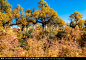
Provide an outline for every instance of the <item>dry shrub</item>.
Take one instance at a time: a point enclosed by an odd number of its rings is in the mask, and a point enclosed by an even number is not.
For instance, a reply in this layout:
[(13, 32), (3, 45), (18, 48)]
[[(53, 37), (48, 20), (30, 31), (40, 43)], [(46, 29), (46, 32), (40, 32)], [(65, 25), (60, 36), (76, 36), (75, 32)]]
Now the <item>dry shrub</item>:
[(84, 57), (86, 57), (86, 47), (84, 47), (82, 48), (83, 56)]
[[(64, 39), (60, 40), (56, 41), (57, 40), (49, 39), (46, 35), (45, 38), (40, 40), (39, 41), (35, 39), (35, 36), (34, 38), (30, 38), (27, 40), (28, 44), (30, 47), (30, 49), (28, 51), (28, 56), (31, 57), (81, 57), (82, 53), (82, 51), (81, 47), (80, 47), (78, 42), (74, 42), (68, 41), (62, 40)], [(71, 48), (70, 49), (70, 47), (71, 47)]]
[(79, 41), (79, 42), (81, 46), (82, 47), (86, 46), (86, 32), (83, 32), (83, 33), (80, 38)]
[[(79, 40), (78, 36), (79, 37), (84, 34), (78, 29), (77, 28), (73, 29), (70, 27), (65, 27), (65, 32), (66, 32), (68, 33), (63, 36), (65, 37), (60, 40), (58, 40), (50, 39), (49, 36), (48, 36), (44, 34), (42, 34), (42, 30), (40, 30), (32, 37), (34, 38), (28, 38), (25, 40), (27, 43), (27, 47), (30, 49), (26, 50), (19, 45), (21, 45), (18, 40), (19, 39), (14, 36), (16, 33), (14, 35), (10, 35), (10, 33), (14, 32), (13, 33), (15, 32), (11, 31), (7, 33), (9, 35), (4, 36), (0, 36), (0, 57), (84, 57), (86, 56), (85, 52), (86, 54), (85, 50), (86, 52), (86, 48), (82, 47), (84, 48), (82, 49), (79, 44)], [(41, 37), (44, 36), (44, 38)], [(39, 36), (39, 40), (38, 38)]]
[(36, 30), (36, 34), (32, 35), (35, 37), (36, 37), (37, 40), (39, 40), (43, 38), (44, 36), (42, 27), (40, 30)]
[(2, 37), (0, 42), (2, 46), (0, 47), (5, 48), (1, 50), (0, 53), (0, 57), (22, 57), (18, 54), (22, 51), (24, 50), (20, 47), (19, 48), (20, 45), (17, 38), (13, 36), (9, 35), (4, 36)]
[(65, 27), (65, 32), (68, 33), (64, 35), (65, 38), (63, 39), (68, 40), (75, 41), (79, 41), (79, 38), (83, 33), (78, 29), (77, 28)]
[(15, 37), (17, 37), (17, 32), (13, 32), (13, 29), (9, 28), (8, 27), (5, 31), (6, 35), (11, 35)]
[(33, 38), (29, 38), (27, 41), (30, 48), (29, 48), (28, 52), (28, 56), (31, 57), (43, 57), (44, 53), (43, 46), (44, 48), (43, 42), (41, 40), (39, 41), (34, 38), (32, 39)]
[[(51, 42), (51, 46), (52, 47), (48, 48), (48, 53), (47, 57), (53, 57), (53, 55), (56, 57), (80, 57), (82, 52), (82, 51), (80, 47), (77, 42), (73, 42), (62, 40), (60, 40), (56, 42)], [(71, 47), (71, 48), (70, 49), (70, 47)]]

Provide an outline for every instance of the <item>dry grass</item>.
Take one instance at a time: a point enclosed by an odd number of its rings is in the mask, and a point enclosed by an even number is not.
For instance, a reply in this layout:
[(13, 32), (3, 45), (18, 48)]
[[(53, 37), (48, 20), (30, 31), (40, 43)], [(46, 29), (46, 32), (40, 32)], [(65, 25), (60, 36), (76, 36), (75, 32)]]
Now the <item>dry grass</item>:
[[(82, 34), (83, 35), (82, 31), (78, 29), (77, 28), (73, 29), (70, 27), (65, 27), (65, 32), (68, 34), (64, 34), (64, 37), (60, 40), (58, 40), (50, 39), (49, 36), (44, 34), (43, 36), (41, 28), (34, 36), (33, 34), (33, 38), (29, 37), (31, 38), (27, 38), (26, 40), (19, 39), (22, 41), (19, 41), (18, 37), (14, 36), (17, 35), (17, 31), (16, 29), (12, 30), (13, 29), (6, 30), (6, 35), (0, 36), (0, 57), (86, 57), (86, 50), (85, 46), (86, 44), (84, 44), (84, 47), (81, 47), (79, 43), (79, 39), (80, 41), (79, 36), (80, 38)], [(21, 48), (21, 46), (24, 42), (24, 44)], [(41, 37), (44, 36), (44, 38)], [(27, 48), (29, 49), (24, 49)]]

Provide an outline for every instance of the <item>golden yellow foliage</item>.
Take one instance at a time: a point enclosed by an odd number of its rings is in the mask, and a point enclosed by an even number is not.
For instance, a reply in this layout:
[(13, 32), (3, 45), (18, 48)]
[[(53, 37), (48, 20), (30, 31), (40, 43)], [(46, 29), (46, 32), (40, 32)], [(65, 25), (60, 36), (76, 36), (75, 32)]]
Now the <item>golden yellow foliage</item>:
[(29, 21), (32, 22), (36, 23), (36, 21), (35, 20), (30, 18)]
[(75, 10), (74, 14), (78, 14), (80, 12), (76, 11)]

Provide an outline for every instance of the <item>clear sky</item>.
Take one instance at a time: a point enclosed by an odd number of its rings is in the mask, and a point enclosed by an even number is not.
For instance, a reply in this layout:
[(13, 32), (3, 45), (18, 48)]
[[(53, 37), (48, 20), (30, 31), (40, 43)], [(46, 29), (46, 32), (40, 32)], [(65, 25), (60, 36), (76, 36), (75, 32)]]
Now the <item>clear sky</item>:
[[(53, 8), (56, 12), (57, 10), (57, 12), (59, 16), (60, 17), (66, 22), (70, 22), (70, 20), (68, 20), (70, 15), (72, 15), (70, 14), (75, 12), (73, 11), (78, 11), (79, 13), (83, 15), (83, 19), (86, 19), (86, 0), (45, 0), (48, 4), (49, 6), (50, 4), (50, 8)], [(28, 9), (35, 8), (37, 10), (39, 10), (38, 6), (38, 2), (41, 0), (7, 0), (12, 6), (13, 8), (11, 9), (13, 9), (19, 4), (25, 9), (22, 11), (26, 12), (24, 11)]]

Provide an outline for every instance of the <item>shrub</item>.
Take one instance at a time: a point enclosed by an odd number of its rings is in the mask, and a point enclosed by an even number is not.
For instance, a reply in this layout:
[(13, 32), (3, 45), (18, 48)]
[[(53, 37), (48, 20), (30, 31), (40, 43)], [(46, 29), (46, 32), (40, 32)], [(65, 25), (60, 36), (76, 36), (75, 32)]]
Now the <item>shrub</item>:
[(33, 35), (37, 32), (33, 31), (32, 27), (31, 29), (23, 31), (22, 34), (22, 36), (23, 34), (22, 39), (30, 38), (28, 37), (33, 37)]
[(70, 23), (70, 27), (75, 28), (76, 27), (76, 23), (72, 22)]
[(79, 38), (82, 34), (82, 32), (78, 29), (77, 28), (65, 27), (65, 32), (68, 34), (64, 34), (65, 39), (64, 37), (65, 40), (77, 41), (78, 43), (79, 39)]
[(23, 40), (19, 39), (18, 41), (20, 42), (20, 47), (22, 47), (24, 49), (28, 50), (29, 48), (28, 46), (27, 48), (28, 44), (26, 41), (27, 40)]
[(84, 45), (86, 41), (86, 32), (84, 32), (82, 36), (81, 34), (81, 37), (79, 41), (79, 42), (82, 48), (83, 45), (84, 47)]
[(58, 36), (56, 37), (62, 39), (60, 38), (64, 37), (64, 34), (68, 34), (64, 31), (59, 31), (56, 36)]

